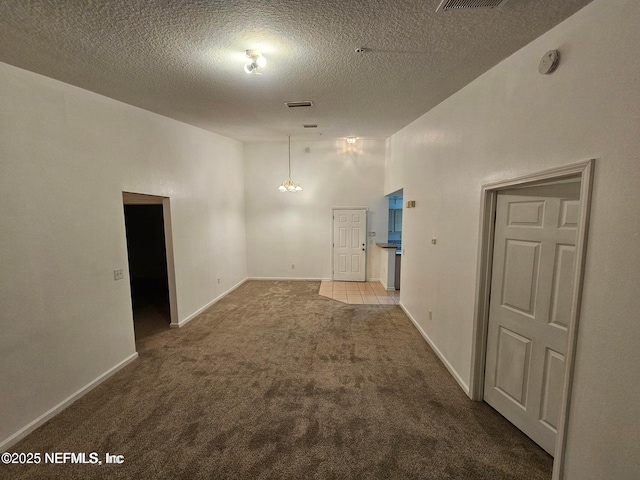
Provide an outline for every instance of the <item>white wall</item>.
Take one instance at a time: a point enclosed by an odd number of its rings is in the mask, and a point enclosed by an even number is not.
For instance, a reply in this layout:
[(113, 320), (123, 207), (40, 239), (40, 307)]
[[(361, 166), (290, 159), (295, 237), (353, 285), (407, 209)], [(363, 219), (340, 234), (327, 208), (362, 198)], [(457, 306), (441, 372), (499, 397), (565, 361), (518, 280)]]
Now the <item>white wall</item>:
[[(598, 0), (509, 58), (388, 140), (385, 194), (404, 187), (404, 200), (416, 200), (416, 209), (405, 210), (403, 234), (402, 302), (461, 378), (469, 384), (481, 185), (592, 158), (597, 158), (586, 270), (566, 459), (566, 479), (640, 479), (640, 416), (637, 409), (640, 396), (640, 297), (639, 293), (640, 247), (640, 39), (640, 1), (620, 1)], [(536, 71), (541, 56), (552, 48), (561, 50), (559, 70), (545, 77)], [(433, 237), (439, 239), (436, 246), (424, 240)], [(428, 320), (428, 309), (433, 310), (433, 320)]]
[(0, 410), (0, 443), (104, 373), (135, 353), (128, 274), (123, 281), (113, 281), (114, 268), (128, 269), (122, 195), (123, 190), (171, 197), (171, 205), (179, 320), (183, 320), (246, 277), (243, 178), (243, 144), (5, 64), (0, 64), (0, 254), (0, 387), (2, 403)]
[(292, 166), (292, 178), (301, 183), (304, 191), (293, 194), (278, 192), (278, 186), (288, 177), (288, 148), (286, 140), (281, 143), (258, 143), (245, 145), (245, 169), (248, 271), (250, 277), (331, 279), (332, 275), (331, 246), (331, 207), (369, 206), (368, 230), (377, 232), (375, 237), (370, 237), (367, 259), (367, 279), (379, 279), (380, 249), (374, 243), (386, 241), (388, 216), (386, 200), (383, 195), (385, 148), (385, 141), (360, 139), (355, 145), (347, 145), (345, 141), (293, 141), (291, 150)]

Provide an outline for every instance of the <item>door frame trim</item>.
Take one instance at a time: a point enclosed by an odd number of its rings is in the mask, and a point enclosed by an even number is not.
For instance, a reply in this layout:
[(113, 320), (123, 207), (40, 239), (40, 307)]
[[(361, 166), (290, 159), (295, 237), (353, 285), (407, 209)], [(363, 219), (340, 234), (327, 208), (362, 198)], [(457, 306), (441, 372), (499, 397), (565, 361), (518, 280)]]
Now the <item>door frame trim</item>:
[(173, 237), (170, 198), (156, 195), (139, 193), (135, 192), (122, 191), (123, 205), (150, 205), (155, 204), (162, 205), (163, 209), (163, 216), (165, 245), (167, 268), (170, 314), (170, 327), (175, 328), (180, 326), (178, 315), (177, 302), (176, 277), (175, 270)]
[(560, 480), (563, 476), (566, 441), (570, 409), (577, 337), (586, 255), (593, 178), (595, 159), (547, 170), (516, 178), (483, 185), (481, 194), (478, 260), (474, 309), (474, 318), (469, 395), (473, 401), (482, 401), (484, 394), (484, 378), (491, 284), (494, 236), (494, 223), (498, 191), (516, 187), (532, 186), (573, 177), (579, 177), (581, 182), (580, 196), (582, 205), (576, 239), (576, 261), (574, 277), (574, 289), (568, 338), (565, 379), (556, 443), (553, 468), (553, 480)]
[(369, 207), (365, 206), (355, 206), (353, 207), (331, 207), (330, 230), (330, 257), (331, 279), (333, 282), (335, 273), (334, 270), (334, 255), (335, 251), (334, 242), (334, 220), (335, 212), (341, 210), (365, 210), (365, 237), (366, 241), (365, 260), (365, 283), (367, 280), (368, 268), (367, 268), (369, 244), (368, 237), (368, 228), (369, 224), (368, 220), (369, 212)]

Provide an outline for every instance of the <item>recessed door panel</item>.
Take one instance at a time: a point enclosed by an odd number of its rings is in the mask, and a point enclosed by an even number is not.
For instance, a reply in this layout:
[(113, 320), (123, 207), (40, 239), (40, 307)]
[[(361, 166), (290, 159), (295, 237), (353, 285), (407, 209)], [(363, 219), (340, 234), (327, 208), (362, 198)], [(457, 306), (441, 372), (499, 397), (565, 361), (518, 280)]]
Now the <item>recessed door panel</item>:
[(514, 309), (533, 317), (534, 313), (536, 289), (538, 278), (540, 243), (506, 239), (506, 255), (504, 265), (504, 278), (502, 298), (503, 305)]
[(556, 254), (552, 292), (551, 309), (549, 317), (550, 323), (565, 330), (567, 329), (572, 307), (572, 299), (574, 287), (575, 255), (575, 246), (558, 244), (556, 247)]
[(354, 248), (358, 248), (360, 244), (360, 230), (359, 226), (355, 226), (351, 228), (351, 247)]
[(577, 228), (580, 210), (580, 204), (579, 200), (571, 199), (573, 200), (561, 200), (561, 211), (559, 228)]
[(338, 235), (338, 244), (339, 248), (347, 248), (347, 228), (343, 226), (338, 227), (338, 229), (339, 234)]
[(546, 349), (543, 388), (541, 394), (542, 400), (541, 404), (540, 421), (555, 433), (557, 432), (559, 418), (564, 385), (565, 363), (565, 356), (548, 348)]
[(338, 270), (341, 273), (347, 273), (347, 255), (341, 254), (339, 255)]
[(352, 255), (351, 260), (351, 273), (360, 273), (360, 256), (358, 255)]
[(498, 344), (498, 352), (496, 366), (496, 380), (495, 384), (496, 388), (523, 408), (526, 408), (526, 403), (531, 347), (531, 341), (511, 331), (501, 327), (500, 330)]
[(534, 201), (528, 202), (513, 202), (509, 203), (508, 208), (507, 225), (512, 226), (521, 226), (538, 227), (542, 226), (544, 210), (544, 202), (540, 201)]

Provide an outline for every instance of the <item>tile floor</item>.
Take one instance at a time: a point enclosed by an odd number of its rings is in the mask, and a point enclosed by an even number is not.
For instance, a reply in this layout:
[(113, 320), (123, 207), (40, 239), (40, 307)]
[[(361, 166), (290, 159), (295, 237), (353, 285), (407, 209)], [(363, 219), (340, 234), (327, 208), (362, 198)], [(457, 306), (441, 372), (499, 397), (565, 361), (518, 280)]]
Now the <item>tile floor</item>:
[(322, 281), (320, 286), (319, 295), (350, 304), (386, 304), (391, 305), (399, 303), (400, 295), (400, 291), (388, 291), (378, 282), (351, 282), (329, 281)]

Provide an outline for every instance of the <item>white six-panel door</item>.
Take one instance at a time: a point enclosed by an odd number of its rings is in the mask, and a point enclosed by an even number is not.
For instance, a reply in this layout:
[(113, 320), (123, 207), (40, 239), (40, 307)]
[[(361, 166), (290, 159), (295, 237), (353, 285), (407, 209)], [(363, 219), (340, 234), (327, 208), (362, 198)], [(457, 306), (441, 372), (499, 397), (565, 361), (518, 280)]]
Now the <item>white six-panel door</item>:
[(497, 203), (485, 375), (484, 398), (487, 402), (553, 456), (563, 393), (569, 322), (574, 285), (575, 246), (580, 207), (579, 193), (580, 183), (574, 182), (499, 192)]
[(365, 281), (366, 268), (366, 209), (356, 209), (352, 210), (334, 210), (333, 227), (333, 279), (341, 281)]

